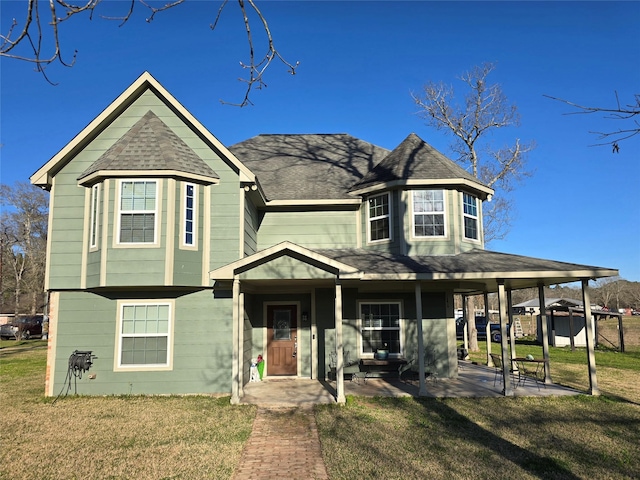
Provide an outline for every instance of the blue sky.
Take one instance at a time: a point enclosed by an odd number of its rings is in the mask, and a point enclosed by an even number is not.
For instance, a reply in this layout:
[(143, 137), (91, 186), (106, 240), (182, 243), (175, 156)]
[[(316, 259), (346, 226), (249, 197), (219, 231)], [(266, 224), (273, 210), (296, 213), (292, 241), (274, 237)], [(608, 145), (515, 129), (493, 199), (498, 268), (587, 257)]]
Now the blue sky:
[[(616, 122), (593, 115), (563, 115), (572, 109), (542, 96), (547, 94), (590, 105), (613, 106), (616, 90), (623, 102), (631, 102), (640, 85), (640, 2), (298, 2), (270, 1), (258, 3), (268, 20), (278, 49), (290, 62), (301, 61), (295, 77), (288, 74), (285, 67), (275, 63), (266, 76), (268, 87), (251, 95), (255, 106), (242, 108), (221, 105), (219, 100), (240, 101), (243, 91), (239, 61), (247, 61), (246, 41), (237, 5), (231, 0), (216, 32), (209, 29), (220, 3), (212, 0), (193, 1), (157, 16), (151, 24), (145, 22), (146, 11), (138, 6), (135, 16), (124, 26), (103, 19), (73, 18), (60, 28), (67, 59), (77, 48), (79, 56), (73, 69), (52, 65), (47, 72), (57, 86), (51, 86), (27, 64), (1, 58), (1, 183), (24, 181), (56, 153), (146, 69), (227, 146), (261, 133), (347, 133), (392, 150), (412, 131), (450, 157), (450, 137), (423, 124), (410, 96), (429, 80), (455, 83), (460, 74), (486, 61), (498, 65), (488, 80), (501, 84), (510, 101), (517, 105), (521, 116), (521, 127), (498, 132), (490, 140), (498, 147), (518, 139), (537, 142), (528, 159), (534, 175), (520, 184), (512, 196), (516, 211), (508, 238), (488, 245), (491, 250), (618, 269), (623, 278), (640, 282), (640, 137), (623, 143), (620, 153), (613, 155), (609, 147), (591, 147), (598, 140), (588, 132), (618, 129)], [(5, 33), (13, 17), (24, 18), (24, 1), (0, 1), (1, 33)], [(109, 1), (98, 10), (105, 15), (125, 14), (129, 2)]]

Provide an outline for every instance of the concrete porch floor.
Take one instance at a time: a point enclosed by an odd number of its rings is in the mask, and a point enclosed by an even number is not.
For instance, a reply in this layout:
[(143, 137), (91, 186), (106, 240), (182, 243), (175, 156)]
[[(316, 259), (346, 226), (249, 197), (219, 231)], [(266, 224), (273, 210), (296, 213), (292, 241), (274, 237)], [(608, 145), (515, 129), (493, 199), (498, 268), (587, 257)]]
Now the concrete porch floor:
[[(335, 382), (295, 378), (270, 377), (261, 382), (247, 383), (244, 388), (244, 395), (241, 399), (241, 404), (251, 404), (268, 407), (299, 407), (335, 403), (336, 387)], [(502, 385), (499, 378), (494, 387), (495, 370), (486, 366), (461, 361), (457, 379), (440, 379), (436, 382), (427, 381), (427, 397), (502, 397)], [(402, 381), (398, 379), (371, 378), (366, 380), (352, 381), (345, 379), (345, 395), (398, 397), (405, 396), (418, 396), (419, 386), (417, 381)], [(584, 392), (553, 384), (539, 387), (534, 382), (528, 379), (525, 383), (514, 387), (514, 396), (546, 396), (577, 395)]]

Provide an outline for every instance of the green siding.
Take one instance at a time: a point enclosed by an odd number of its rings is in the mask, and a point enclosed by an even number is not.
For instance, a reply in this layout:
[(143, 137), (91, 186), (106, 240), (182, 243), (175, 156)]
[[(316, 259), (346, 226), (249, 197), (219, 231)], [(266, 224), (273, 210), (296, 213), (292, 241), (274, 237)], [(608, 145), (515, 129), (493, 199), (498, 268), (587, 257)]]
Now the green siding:
[[(79, 292), (64, 292), (60, 294), (54, 391), (56, 395), (64, 388), (68, 359), (74, 350), (91, 350), (97, 357), (90, 371), (97, 376), (91, 381), (86, 375), (77, 380), (78, 393), (94, 395), (105, 394), (151, 394), (230, 393), (231, 383), (231, 312), (231, 300), (213, 300), (210, 289), (176, 297), (176, 308), (174, 320), (173, 371), (114, 372), (114, 357), (116, 350), (117, 303), (115, 299)], [(171, 298), (169, 292), (163, 291), (160, 298)], [(113, 298), (119, 295), (114, 291)]]
[(241, 280), (272, 279), (288, 279), (295, 278), (296, 280), (309, 279), (330, 279), (335, 278), (333, 274), (312, 266), (307, 263), (288, 257), (281, 257), (254, 268), (240, 275)]
[(356, 215), (354, 211), (315, 211), (293, 212), (270, 212), (265, 213), (261, 223), (258, 238), (259, 250), (285, 241), (289, 241), (310, 248), (354, 248), (356, 244)]
[[(81, 288), (81, 280), (86, 187), (78, 186), (77, 178), (127, 131), (150, 109), (192, 148), (220, 177), (220, 184), (212, 186), (211, 209), (211, 231), (204, 232), (203, 205), (199, 204), (198, 251), (179, 250), (181, 182), (176, 182), (175, 201), (176, 218), (167, 218), (168, 189), (173, 184), (166, 179), (162, 180), (160, 215), (161, 222), (158, 226), (158, 247), (114, 246), (114, 213), (117, 208), (117, 180), (111, 180), (108, 205), (101, 204), (99, 250), (88, 255), (86, 283), (88, 287), (100, 286), (100, 275), (106, 275), (106, 286), (147, 285), (165, 285), (166, 249), (170, 245), (175, 245), (173, 271), (173, 282), (180, 285), (202, 285), (204, 234), (211, 238), (211, 264), (206, 267), (210, 270), (240, 258), (240, 230), (238, 210), (240, 187), (237, 171), (222, 160), (214, 150), (194, 132), (166, 105), (151, 92), (146, 91), (55, 175), (53, 210), (51, 214), (51, 240), (49, 278), (51, 290)], [(174, 222), (175, 242), (167, 242), (167, 222)], [(106, 272), (101, 271), (102, 249), (106, 249)], [(102, 229), (106, 229), (107, 239), (103, 244)], [(202, 202), (202, 187), (199, 187), (199, 197)]]
[(249, 195), (245, 195), (245, 209), (244, 213), (245, 217), (244, 236), (244, 255), (250, 255), (257, 252), (258, 248), (257, 243), (257, 233), (259, 225), (258, 218), (258, 212), (256, 207)]

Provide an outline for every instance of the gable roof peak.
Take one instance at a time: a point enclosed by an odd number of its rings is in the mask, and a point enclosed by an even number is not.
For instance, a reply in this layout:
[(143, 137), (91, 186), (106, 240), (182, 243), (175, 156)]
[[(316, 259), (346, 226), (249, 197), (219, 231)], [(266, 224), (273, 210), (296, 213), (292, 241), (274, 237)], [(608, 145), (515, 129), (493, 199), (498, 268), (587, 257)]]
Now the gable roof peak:
[(485, 196), (493, 193), (492, 189), (482, 183), (478, 179), (430, 145), (416, 134), (412, 132), (394, 149), (356, 184), (349, 190), (353, 194), (360, 194), (401, 185), (414, 185), (463, 184)]
[(135, 124), (86, 170), (78, 178), (81, 184), (92, 183), (96, 178), (122, 175), (134, 171), (143, 173), (148, 172), (162, 173), (168, 175), (183, 176), (206, 183), (213, 183), (220, 178), (205, 162), (152, 111), (148, 110)]

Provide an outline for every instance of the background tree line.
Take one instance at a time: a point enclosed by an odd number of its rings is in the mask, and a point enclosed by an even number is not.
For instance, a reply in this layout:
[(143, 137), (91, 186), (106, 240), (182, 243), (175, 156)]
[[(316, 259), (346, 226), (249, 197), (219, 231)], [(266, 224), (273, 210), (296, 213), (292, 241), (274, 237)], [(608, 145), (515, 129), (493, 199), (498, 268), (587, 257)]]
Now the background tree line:
[(0, 204), (2, 208), (0, 216), (0, 313), (30, 314), (43, 313), (46, 302), (46, 295), (44, 288), (46, 253), (49, 193), (26, 182), (17, 182), (12, 186), (0, 184)]

